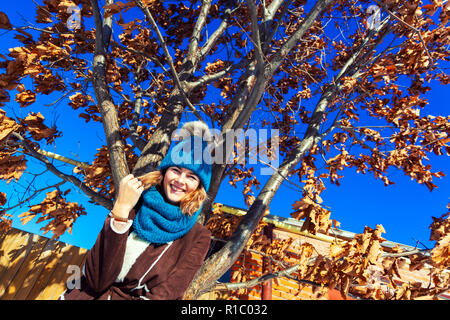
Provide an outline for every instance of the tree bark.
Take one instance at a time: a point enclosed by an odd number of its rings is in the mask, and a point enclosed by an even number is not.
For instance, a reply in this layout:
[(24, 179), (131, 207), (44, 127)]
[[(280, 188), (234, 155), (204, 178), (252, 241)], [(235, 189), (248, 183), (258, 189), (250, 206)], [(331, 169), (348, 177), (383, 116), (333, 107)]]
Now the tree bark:
[(91, 0), (91, 4), (93, 9), (96, 28), (96, 37), (95, 52), (93, 64), (93, 85), (98, 107), (102, 117), (103, 126), (105, 133), (109, 154), (109, 161), (113, 180), (115, 185), (118, 186), (121, 179), (129, 173), (129, 169), (127, 163), (118, 120), (118, 116), (108, 85), (106, 77), (106, 47), (108, 46), (111, 33), (111, 27), (112, 19), (109, 19), (103, 23), (97, 0)]
[(178, 128), (181, 117), (184, 110), (184, 107), (181, 101), (183, 99), (179, 93), (178, 89), (174, 89), (168, 102), (168, 105), (163, 114), (158, 124), (157, 128), (144, 148), (133, 170), (134, 176), (139, 176), (156, 169), (163, 158), (167, 153), (171, 143), (172, 133)]

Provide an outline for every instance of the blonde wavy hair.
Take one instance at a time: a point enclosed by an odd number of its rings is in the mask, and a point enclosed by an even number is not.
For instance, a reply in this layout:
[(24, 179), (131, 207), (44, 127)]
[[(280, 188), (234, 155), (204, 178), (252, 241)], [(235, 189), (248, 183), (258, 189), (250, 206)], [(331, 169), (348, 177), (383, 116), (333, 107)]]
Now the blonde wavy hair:
[[(180, 202), (179, 206), (183, 214), (191, 216), (200, 209), (203, 203), (207, 198), (207, 194), (202, 184), (200, 183), (197, 189), (189, 193), (182, 198)], [(157, 170), (145, 174), (139, 177), (143, 184), (145, 190), (153, 186), (161, 186), (164, 176), (163, 172)]]

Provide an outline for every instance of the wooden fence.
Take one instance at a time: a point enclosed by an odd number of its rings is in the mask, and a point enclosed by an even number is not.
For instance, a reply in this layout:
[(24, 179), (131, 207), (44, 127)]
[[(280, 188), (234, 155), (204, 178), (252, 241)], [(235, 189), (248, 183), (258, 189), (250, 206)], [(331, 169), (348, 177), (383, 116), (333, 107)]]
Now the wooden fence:
[(72, 275), (66, 271), (70, 265), (78, 267), (83, 265), (86, 249), (73, 246), (41, 236), (12, 228), (9, 230), (0, 234), (0, 300), (56, 300), (66, 287), (66, 280)]

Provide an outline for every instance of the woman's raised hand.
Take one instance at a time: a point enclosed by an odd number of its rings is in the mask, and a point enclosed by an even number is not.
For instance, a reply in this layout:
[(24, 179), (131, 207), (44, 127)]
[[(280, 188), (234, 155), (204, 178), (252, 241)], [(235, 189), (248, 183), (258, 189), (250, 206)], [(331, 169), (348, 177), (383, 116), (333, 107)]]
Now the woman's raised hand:
[(142, 182), (131, 174), (129, 174), (123, 178), (120, 182), (119, 187), (119, 191), (117, 199), (114, 205), (113, 211), (115, 215), (125, 218), (128, 218), (129, 213), (137, 203), (144, 189)]

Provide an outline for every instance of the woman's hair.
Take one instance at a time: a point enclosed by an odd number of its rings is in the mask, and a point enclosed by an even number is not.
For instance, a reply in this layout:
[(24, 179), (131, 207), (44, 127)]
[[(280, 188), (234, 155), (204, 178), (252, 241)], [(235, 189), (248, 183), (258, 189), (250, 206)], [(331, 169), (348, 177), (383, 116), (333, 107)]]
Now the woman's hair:
[[(207, 194), (201, 182), (198, 187), (195, 191), (189, 193), (182, 198), (179, 205), (181, 210), (183, 214), (192, 215), (200, 209), (202, 204), (207, 198)], [(139, 177), (142, 182), (145, 190), (149, 188), (156, 185), (161, 185), (164, 177), (164, 173), (158, 170), (150, 172)]]

